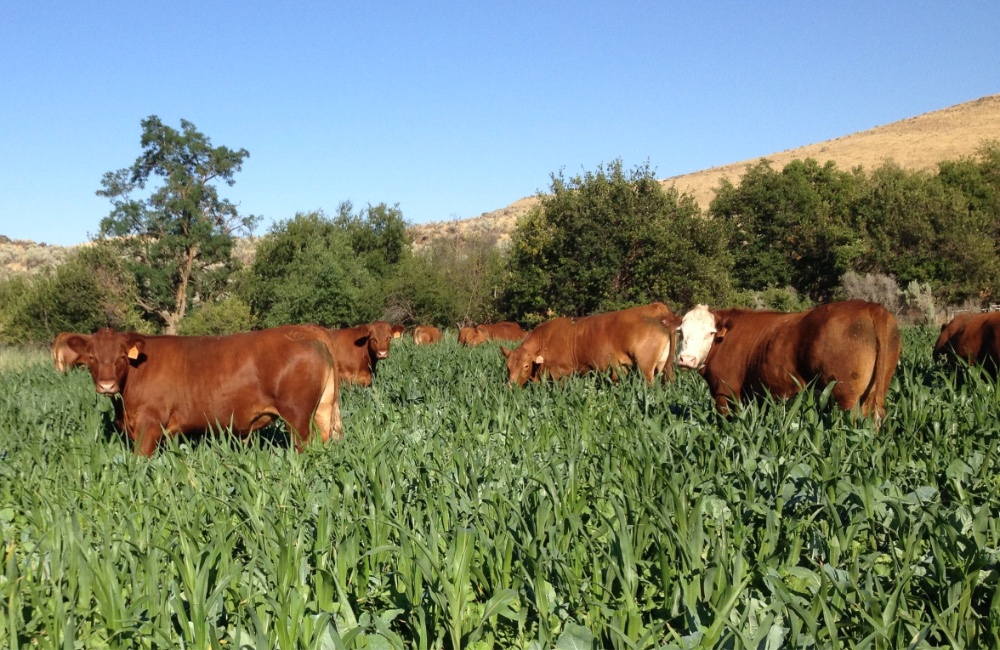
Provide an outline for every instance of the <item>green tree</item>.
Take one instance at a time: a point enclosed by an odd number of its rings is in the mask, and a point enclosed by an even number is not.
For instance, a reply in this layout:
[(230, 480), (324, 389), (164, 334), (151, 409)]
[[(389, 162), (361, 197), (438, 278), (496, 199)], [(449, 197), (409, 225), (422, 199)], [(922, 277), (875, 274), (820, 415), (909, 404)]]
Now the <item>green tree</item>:
[(568, 179), (561, 173), (552, 175), (551, 194), (540, 195), (540, 205), (522, 219), (512, 235), (501, 312), (530, 325), (555, 314), (577, 316), (654, 300), (685, 304), (697, 296), (724, 299), (729, 290), (729, 258), (725, 250), (725, 235), (712, 220), (702, 219), (694, 200), (673, 190), (665, 191), (647, 164), (625, 172), (619, 159), (605, 167)]
[(118, 254), (110, 245), (98, 243), (80, 247), (69, 254), (65, 262), (53, 270), (30, 277), (13, 278), (0, 284), (0, 338), (8, 342), (37, 342), (52, 340), (57, 333), (64, 331), (92, 332), (102, 327), (111, 327), (117, 329), (142, 329), (143, 323), (135, 310), (136, 288), (132, 276), (125, 270)]
[(254, 321), (249, 305), (236, 296), (228, 296), (218, 301), (198, 305), (189, 311), (187, 315), (178, 326), (178, 333), (185, 336), (202, 335), (223, 335), (238, 332), (250, 331), (253, 327)]
[(386, 316), (395, 322), (421, 323), (448, 326), (494, 321), (496, 317), (495, 300), (499, 292), (503, 258), (493, 236), (454, 236), (437, 239), (420, 250), (404, 257), (389, 283), (386, 305)]
[[(174, 333), (193, 299), (209, 300), (220, 291), (237, 265), (231, 254), (235, 234), (251, 234), (260, 217), (240, 215), (236, 205), (219, 196), (216, 183), (235, 184), (234, 177), (249, 154), (244, 148), (235, 151), (223, 146), (212, 147), (209, 139), (186, 120), (181, 120), (181, 131), (163, 124), (156, 115), (142, 120), (141, 153), (132, 166), (105, 174), (97, 194), (109, 199), (113, 206), (111, 213), (101, 221), (99, 235), (103, 238), (113, 238), (125, 256), (127, 266), (136, 278), (139, 304), (148, 316), (158, 320), (167, 333)], [(147, 192), (145, 187), (155, 176), (163, 184)]]
[(353, 205), (349, 201), (341, 203), (338, 209), (338, 215), (333, 219), (333, 224), (344, 231), (355, 254), (359, 256), (365, 267), (376, 276), (383, 277), (401, 262), (407, 251), (406, 223), (397, 205), (390, 207), (383, 202), (374, 206), (370, 205), (356, 213), (352, 213)]
[(300, 213), (290, 220), (279, 222), (259, 241), (253, 263), (238, 285), (240, 295), (250, 306), (256, 325), (266, 327), (297, 323), (315, 323), (332, 327), (351, 326), (376, 319), (382, 314), (382, 292), (374, 276), (364, 265), (352, 248), (349, 232), (318, 210), (310, 213)]
[(792, 161), (780, 171), (774, 170), (767, 159), (749, 167), (737, 186), (726, 179), (722, 181), (710, 206), (710, 214), (726, 226), (729, 234), (729, 245), (735, 257), (734, 278), (740, 289), (758, 291), (789, 286), (815, 300), (827, 300), (833, 295), (844, 272), (850, 269), (854, 260), (865, 247), (853, 226), (851, 208), (864, 183), (862, 171), (846, 172), (837, 169), (832, 160), (822, 165), (812, 159)]
[(1000, 248), (995, 234), (996, 216), (975, 206), (957, 183), (926, 172), (905, 170), (894, 164), (887, 163), (874, 170), (864, 193), (858, 200), (855, 208), (857, 224), (866, 232), (869, 247), (857, 261), (855, 270), (862, 273), (882, 273), (895, 276), (903, 287), (912, 282), (930, 282), (935, 286), (938, 297), (947, 302), (960, 302), (966, 299), (987, 300), (1000, 289)]

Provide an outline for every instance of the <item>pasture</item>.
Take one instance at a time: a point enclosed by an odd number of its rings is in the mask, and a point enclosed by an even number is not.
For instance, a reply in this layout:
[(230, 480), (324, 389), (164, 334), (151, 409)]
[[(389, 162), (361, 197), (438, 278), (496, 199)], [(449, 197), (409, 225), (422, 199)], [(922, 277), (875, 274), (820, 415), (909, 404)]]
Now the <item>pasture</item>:
[(245, 444), (227, 437), (173, 440), (150, 459), (136, 457), (111, 426), (111, 402), (96, 395), (88, 372), (55, 373), (47, 354), (0, 354), (0, 646), (7, 648), (618, 648), (997, 647), (1000, 643), (1000, 396), (995, 383), (974, 378), (960, 387), (929, 358), (936, 331), (905, 329), (903, 356), (888, 396), (888, 417), (879, 431), (846, 413), (820, 408), (829, 395), (806, 393), (788, 402), (750, 404), (728, 420), (717, 417), (702, 378), (683, 370), (674, 384), (648, 386), (635, 374), (618, 384), (593, 376), (511, 390), (497, 344), (465, 349), (451, 335), (434, 347), (397, 341), (370, 389), (347, 388), (341, 393), (345, 438), (340, 444), (310, 445), (299, 455), (273, 430)]

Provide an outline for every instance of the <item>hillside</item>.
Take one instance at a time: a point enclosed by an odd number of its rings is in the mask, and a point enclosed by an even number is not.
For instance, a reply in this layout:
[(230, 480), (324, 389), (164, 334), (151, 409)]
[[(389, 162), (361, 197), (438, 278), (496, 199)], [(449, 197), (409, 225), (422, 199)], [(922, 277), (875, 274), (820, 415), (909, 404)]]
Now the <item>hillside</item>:
[[(1000, 138), (1000, 93), (834, 139), (661, 180), (663, 184), (693, 195), (703, 209), (707, 208), (719, 181), (726, 176), (735, 184), (748, 166), (765, 157), (778, 169), (795, 159), (813, 158), (823, 162), (833, 159), (842, 170), (860, 165), (870, 170), (889, 160), (909, 169), (933, 169), (939, 161), (973, 155), (983, 141)], [(520, 198), (507, 206), (473, 218), (422, 224), (411, 227), (414, 244), (418, 249), (438, 237), (483, 235), (503, 241), (515, 227), (518, 218), (539, 202), (536, 196)], [(18, 273), (31, 272), (60, 262), (68, 249), (18, 240), (13, 241), (0, 234), (0, 278)]]
[[(833, 159), (842, 170), (860, 166), (870, 170), (891, 159), (904, 168), (932, 170), (939, 161), (973, 155), (984, 140), (1000, 138), (1000, 93), (819, 143), (804, 146), (662, 180), (663, 186), (674, 186), (680, 191), (692, 194), (703, 209), (707, 208), (714, 195), (713, 190), (724, 176), (736, 184), (748, 165), (766, 157), (777, 170), (796, 159), (813, 158), (821, 162)], [(526, 197), (498, 210), (469, 219), (420, 225), (412, 227), (415, 244), (419, 246), (441, 236), (458, 233), (489, 233), (503, 240), (513, 230), (518, 217), (528, 212), (538, 201), (537, 197)]]

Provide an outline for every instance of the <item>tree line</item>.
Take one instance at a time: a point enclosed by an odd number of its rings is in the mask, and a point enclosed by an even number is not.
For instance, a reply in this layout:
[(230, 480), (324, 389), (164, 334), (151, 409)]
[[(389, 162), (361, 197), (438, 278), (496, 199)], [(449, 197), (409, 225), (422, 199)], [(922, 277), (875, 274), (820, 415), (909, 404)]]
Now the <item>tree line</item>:
[[(680, 310), (699, 302), (794, 310), (830, 300), (857, 297), (876, 300), (915, 319), (931, 320), (944, 304), (980, 307), (1000, 296), (1000, 142), (984, 142), (974, 156), (940, 162), (935, 171), (912, 171), (888, 162), (874, 169), (839, 169), (833, 161), (797, 160), (777, 170), (765, 159), (749, 167), (737, 184), (723, 179), (706, 211), (689, 195), (661, 186), (648, 163), (626, 170), (619, 159), (577, 175), (556, 172), (537, 206), (519, 221), (506, 247), (483, 235), (443, 237), (415, 252), (407, 237), (407, 223), (398, 205), (339, 205), (335, 213), (299, 213), (253, 238), (261, 217), (240, 214), (237, 206), (219, 195), (219, 184), (232, 186), (249, 152), (212, 146), (210, 139), (184, 119), (178, 131), (154, 116), (142, 121), (141, 154), (131, 166), (104, 175), (98, 193), (113, 205), (94, 238), (49, 272), (0, 281), (0, 340), (10, 343), (50, 341), (58, 331), (91, 331), (104, 326), (148, 332), (216, 334), (298, 323), (346, 326), (378, 319), (443, 326), (508, 319), (530, 326), (557, 315), (576, 316), (658, 300)], [(240, 242), (254, 241), (251, 255), (237, 254)]]

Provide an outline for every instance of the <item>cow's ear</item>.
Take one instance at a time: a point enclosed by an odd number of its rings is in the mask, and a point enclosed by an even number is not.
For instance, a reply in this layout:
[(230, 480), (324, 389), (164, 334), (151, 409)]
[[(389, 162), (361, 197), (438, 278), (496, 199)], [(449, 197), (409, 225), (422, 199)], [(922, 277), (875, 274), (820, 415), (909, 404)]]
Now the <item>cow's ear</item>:
[(86, 349), (87, 341), (82, 336), (73, 335), (65, 340), (65, 345), (79, 356), (82, 356)]
[(127, 351), (126, 354), (128, 358), (133, 361), (138, 361), (144, 349), (145, 340), (139, 336), (133, 336), (129, 337), (126, 343), (127, 347)]
[(509, 358), (510, 355), (512, 351), (501, 345), (500, 348), (502, 353), (505, 358)]
[(362, 336), (354, 341), (354, 346), (361, 347), (365, 346), (371, 337), (370, 333), (367, 333)]
[(730, 328), (730, 324), (728, 321), (722, 323), (717, 326), (717, 330), (715, 336), (715, 340), (720, 340), (724, 339), (728, 332)]

